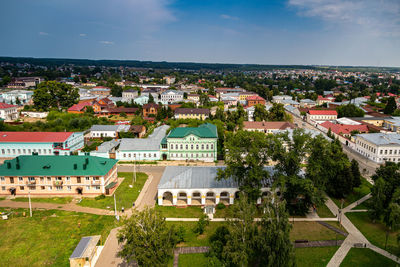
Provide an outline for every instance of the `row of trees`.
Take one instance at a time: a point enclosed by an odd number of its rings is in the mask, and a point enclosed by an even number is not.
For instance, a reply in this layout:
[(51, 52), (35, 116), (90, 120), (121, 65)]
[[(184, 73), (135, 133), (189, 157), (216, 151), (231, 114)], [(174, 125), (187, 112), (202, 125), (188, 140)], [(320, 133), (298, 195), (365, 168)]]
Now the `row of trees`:
[[(361, 182), (361, 177), (356, 160), (351, 162), (342, 150), (340, 143), (336, 140), (332, 142), (319, 135), (314, 138), (300, 129), (295, 129), (291, 135), (287, 133), (279, 135), (267, 135), (257, 132), (240, 131), (228, 135), (225, 142), (226, 153), (225, 158), (226, 168), (218, 172), (218, 179), (234, 179), (239, 185), (239, 189), (247, 194), (253, 201), (260, 197), (260, 188), (270, 186), (279, 189), (287, 203), (288, 209), (291, 214), (304, 215), (313, 204), (320, 204), (323, 200), (323, 192), (334, 197), (341, 198), (352, 192), (353, 188), (359, 186)], [(271, 161), (276, 161), (275, 171), (272, 175), (264, 168)], [(304, 173), (304, 166), (307, 167)]]

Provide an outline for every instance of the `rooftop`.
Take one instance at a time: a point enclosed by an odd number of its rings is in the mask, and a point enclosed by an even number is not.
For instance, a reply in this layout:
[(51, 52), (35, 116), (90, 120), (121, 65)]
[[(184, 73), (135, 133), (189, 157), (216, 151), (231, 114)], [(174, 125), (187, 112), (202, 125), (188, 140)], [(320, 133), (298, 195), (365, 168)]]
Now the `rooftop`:
[(268, 122), (250, 121), (246, 121), (242, 123), (244, 124), (243, 128), (246, 129), (274, 129), (283, 130), (288, 128), (292, 128), (292, 129), (296, 128), (295, 125), (289, 122), (284, 121)]
[(169, 127), (168, 125), (163, 125), (161, 126), (156, 128), (152, 134), (147, 138), (122, 138), (120, 144), (119, 150), (122, 151), (150, 151), (159, 150), (162, 139), (164, 138)]
[[(223, 169), (226, 167), (199, 167), (177, 166), (167, 166), (158, 185), (158, 189), (191, 189), (214, 188), (238, 188), (238, 183), (231, 179), (223, 179), (219, 181), (216, 180), (218, 169)], [(272, 176), (275, 172), (274, 168), (271, 166), (264, 167)], [(269, 183), (273, 181), (270, 179)]]
[(74, 132), (0, 132), (0, 143), (5, 142), (12, 142), (33, 143), (61, 143), (66, 141), (73, 133)]
[(5, 103), (0, 103), (0, 109), (13, 108), (19, 107), (18, 106)]
[(121, 132), (125, 132), (129, 131), (130, 127), (130, 125), (93, 125), (90, 129), (90, 131), (112, 131)]
[(337, 116), (338, 114), (336, 110), (310, 110), (312, 109), (308, 110), (308, 113), (311, 115), (335, 115)]
[(0, 165), (0, 175), (3, 176), (60, 176), (101, 176), (106, 175), (109, 171), (117, 162), (117, 160), (97, 157), (93, 156), (44, 156), (32, 155), (30, 156), (19, 156), (11, 160), (6, 160), (3, 165)]
[(358, 138), (362, 138), (378, 146), (381, 145), (400, 145), (400, 134), (396, 134), (388, 133), (389, 134), (381, 133), (370, 133), (368, 134), (357, 134), (356, 137)]
[(355, 125), (335, 124), (328, 121), (325, 122), (321, 124), (321, 126), (327, 129), (331, 129), (331, 131), (337, 134), (351, 134), (351, 132), (356, 131), (363, 133), (364, 132), (368, 132), (369, 130), (368, 126), (363, 124)]
[(187, 136), (191, 134), (195, 135), (201, 138), (218, 138), (217, 127), (214, 125), (209, 123), (205, 123), (196, 128), (197, 127), (179, 127), (172, 130), (167, 137), (168, 138), (182, 138)]
[(93, 251), (98, 243), (101, 237), (100, 235), (98, 235), (94, 236), (82, 237), (82, 238), (75, 249), (70, 257), (70, 259), (81, 258), (91, 258), (93, 253)]
[(208, 115), (210, 112), (210, 110), (206, 108), (178, 108), (175, 110), (175, 114), (204, 114)]

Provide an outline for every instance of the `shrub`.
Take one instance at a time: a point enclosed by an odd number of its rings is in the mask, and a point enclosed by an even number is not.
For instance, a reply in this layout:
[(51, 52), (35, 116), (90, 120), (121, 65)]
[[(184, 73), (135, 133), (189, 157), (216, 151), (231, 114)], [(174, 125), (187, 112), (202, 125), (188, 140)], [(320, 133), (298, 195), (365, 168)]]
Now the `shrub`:
[(216, 205), (216, 209), (221, 210), (221, 209), (225, 209), (227, 207), (222, 203), (221, 202)]
[(95, 200), (100, 200), (105, 198), (105, 195), (103, 194), (100, 195), (95, 197)]
[(185, 240), (185, 233), (186, 231), (184, 227), (183, 226), (179, 226), (176, 232), (175, 233), (176, 237), (176, 241), (177, 243), (184, 242)]
[(196, 225), (194, 229), (194, 233), (200, 235), (204, 233), (205, 227), (209, 225), (209, 219), (207, 215), (206, 214), (202, 214), (199, 219), (199, 220)]

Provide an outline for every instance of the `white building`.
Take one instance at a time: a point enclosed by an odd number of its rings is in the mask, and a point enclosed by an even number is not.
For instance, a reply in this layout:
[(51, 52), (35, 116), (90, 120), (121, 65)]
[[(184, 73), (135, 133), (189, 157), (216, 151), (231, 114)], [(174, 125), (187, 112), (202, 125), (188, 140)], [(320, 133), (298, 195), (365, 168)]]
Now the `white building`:
[(90, 138), (100, 138), (107, 137), (118, 138), (118, 133), (121, 132), (128, 132), (130, 128), (130, 125), (93, 125), (90, 129)]
[(333, 121), (337, 119), (337, 116), (338, 114), (336, 110), (308, 110), (307, 115), (306, 113), (307, 119), (307, 121), (311, 123), (319, 123), (317, 124), (327, 121)]
[(292, 100), (292, 96), (286, 95), (275, 95), (277, 96), (273, 96), (273, 98), (272, 102), (275, 103), (282, 103), (283, 100)]
[[(223, 169), (223, 167), (198, 167), (176, 166), (167, 166), (159, 183), (158, 188), (158, 205), (163, 206), (180, 205), (184, 206), (191, 205), (199, 205), (203, 206), (208, 205), (215, 205), (221, 202), (226, 205), (234, 204), (234, 200), (238, 197), (239, 191), (239, 185), (232, 179), (216, 181), (218, 169)], [(263, 198), (269, 195), (272, 179), (264, 182), (268, 187), (261, 188), (262, 196), (256, 203), (261, 203)], [(265, 169), (270, 172), (272, 177), (274, 171), (273, 167), (269, 166)]]
[(123, 102), (127, 102), (129, 103), (138, 96), (138, 91), (133, 89), (128, 89), (130, 90), (123, 91), (122, 94), (122, 100)]
[(373, 133), (367, 134), (357, 134), (355, 137), (355, 145), (354, 149), (361, 154), (373, 161), (378, 163), (382, 163), (386, 161), (400, 162), (400, 134)]
[(18, 113), (17, 106), (16, 105), (12, 105), (5, 103), (0, 103), (0, 119), (7, 120), (5, 121), (10, 121), (18, 119), (19, 115)]
[(147, 138), (122, 138), (120, 142), (119, 148), (116, 153), (116, 158), (120, 160), (131, 161), (139, 161), (148, 160), (152, 161), (161, 159), (160, 151), (161, 143), (162, 139), (164, 138), (169, 127), (168, 125), (162, 125), (164, 126), (157, 127), (151, 135)]
[(37, 118), (38, 118), (42, 119), (47, 117), (49, 112), (45, 112), (29, 111), (21, 111), (21, 114), (26, 117)]
[(183, 95), (184, 93), (180, 91), (174, 90), (170, 90), (163, 92), (161, 95), (161, 102), (164, 104), (169, 104), (178, 102), (183, 101)]
[(31, 99), (33, 95), (33, 91), (23, 90), (11, 90), (13, 91), (5, 92), (2, 94), (3, 100), (7, 103), (12, 104), (16, 104), (17, 100), (17, 99), (23, 104), (28, 103)]

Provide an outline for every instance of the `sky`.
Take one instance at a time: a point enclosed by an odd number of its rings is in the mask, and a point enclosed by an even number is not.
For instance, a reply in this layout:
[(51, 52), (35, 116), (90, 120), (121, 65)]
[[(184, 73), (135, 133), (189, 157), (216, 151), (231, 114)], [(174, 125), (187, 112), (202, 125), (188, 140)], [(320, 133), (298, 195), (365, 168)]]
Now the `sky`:
[(275, 64), (371, 66), (400, 66), (400, 0), (192, 0), (1, 0), (0, 8), (0, 56), (71, 58), (146, 60), (157, 61), (255, 64)]

